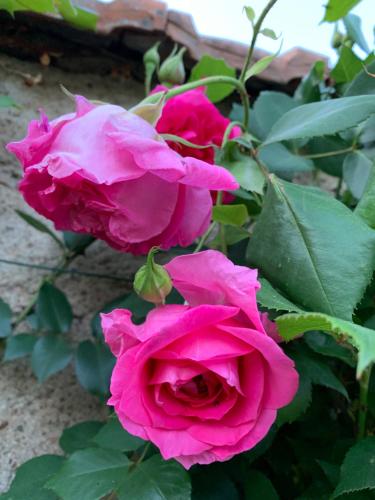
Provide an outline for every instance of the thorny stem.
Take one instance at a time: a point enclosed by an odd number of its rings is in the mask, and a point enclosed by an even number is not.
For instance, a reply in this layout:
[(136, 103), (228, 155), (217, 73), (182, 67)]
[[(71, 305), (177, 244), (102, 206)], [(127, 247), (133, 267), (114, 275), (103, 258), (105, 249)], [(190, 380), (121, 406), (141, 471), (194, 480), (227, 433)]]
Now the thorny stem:
[(257, 38), (263, 22), (265, 18), (274, 5), (276, 4), (277, 0), (270, 0), (264, 9), (261, 13), (259, 18), (255, 25), (253, 30), (253, 34), (251, 42), (246, 59), (239, 78), (240, 82), (244, 82), (245, 80), (246, 73), (251, 62)]
[(359, 382), (360, 388), (359, 400), (358, 421), (358, 431), (357, 436), (358, 440), (363, 439), (366, 435), (366, 425), (368, 406), (367, 400), (368, 398), (368, 394), (369, 384), (371, 372), (371, 366), (369, 366), (363, 372)]
[(225, 131), (223, 137), (221, 147), (223, 149), (228, 141), (230, 137), (230, 135), (234, 128), (238, 126), (242, 128), (243, 129), (244, 128), (242, 123), (238, 121), (234, 121), (230, 122)]

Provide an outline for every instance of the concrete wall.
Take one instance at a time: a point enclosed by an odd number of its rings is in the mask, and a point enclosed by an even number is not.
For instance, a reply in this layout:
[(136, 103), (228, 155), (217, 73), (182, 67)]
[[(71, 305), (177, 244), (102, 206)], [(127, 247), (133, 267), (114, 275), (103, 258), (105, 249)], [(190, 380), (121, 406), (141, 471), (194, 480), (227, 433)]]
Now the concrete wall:
[[(114, 77), (101, 77), (93, 74), (65, 73), (55, 68), (17, 60), (0, 55), (0, 94), (10, 95), (21, 107), (0, 110), (0, 258), (17, 260), (37, 264), (56, 265), (59, 259), (59, 250), (54, 242), (47, 236), (34, 230), (18, 217), (14, 210), (18, 208), (36, 215), (24, 202), (17, 190), (17, 184), (20, 177), (20, 167), (12, 156), (5, 151), (4, 146), (10, 141), (20, 139), (25, 135), (27, 123), (38, 116), (38, 109), (42, 107), (50, 118), (72, 111), (74, 105), (59, 89), (60, 82), (72, 92), (129, 107), (143, 97), (143, 88), (140, 83)], [(33, 375), (27, 361), (16, 361), (0, 364), (0, 492), (6, 489), (17, 466), (26, 460), (43, 453), (59, 453), (58, 439), (64, 427), (88, 419), (103, 419), (107, 410), (77, 384), (71, 366), (40, 385)], [(123, 283), (94, 278), (63, 275), (56, 283), (69, 297), (74, 310), (74, 322), (71, 337), (76, 340), (90, 336), (89, 322), (93, 314), (105, 303), (126, 291), (126, 287)], [(20, 312), (37, 286), (44, 271), (0, 264), (0, 297), (9, 303), (15, 313)], [(101, 242), (95, 242), (85, 256), (75, 260), (74, 267), (83, 270), (125, 276), (139, 266), (141, 261), (130, 256), (113, 251)], [(42, 83), (29, 87), (21, 73), (34, 76), (41, 73)], [(27, 325), (21, 325), (19, 331), (27, 331)]]

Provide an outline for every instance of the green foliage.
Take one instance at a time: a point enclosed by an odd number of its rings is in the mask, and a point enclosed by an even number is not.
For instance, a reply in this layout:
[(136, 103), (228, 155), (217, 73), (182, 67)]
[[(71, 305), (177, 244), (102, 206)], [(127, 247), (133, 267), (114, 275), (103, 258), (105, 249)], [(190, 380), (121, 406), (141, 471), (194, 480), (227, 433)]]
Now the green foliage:
[(12, 316), (12, 312), (8, 304), (5, 302), (0, 298), (0, 338), (8, 337), (11, 333), (12, 326), (11, 325)]
[(39, 338), (35, 344), (31, 356), (31, 363), (32, 369), (39, 382), (42, 382), (52, 375), (64, 369), (68, 365), (72, 358), (72, 351), (69, 345), (62, 337), (54, 335), (48, 335)]
[(52, 490), (64, 500), (100, 500), (106, 495), (110, 493), (122, 483), (127, 472), (129, 461), (126, 456), (119, 452), (98, 448), (88, 448), (83, 450), (79, 450), (73, 453), (66, 461), (59, 471), (45, 486)]
[(65, 20), (79, 28), (84, 29), (94, 30), (96, 27), (98, 16), (93, 10), (74, 5), (70, 0), (3, 0), (0, 4), (0, 9), (5, 9), (12, 15), (17, 11), (21, 11), (28, 10), (42, 14), (59, 12), (64, 20)]
[(302, 104), (306, 104), (312, 102), (319, 101), (321, 97), (321, 92), (320, 88), (324, 80), (325, 65), (324, 61), (318, 61), (314, 63), (309, 72), (302, 80), (295, 92), (294, 98), (298, 103)]
[(375, 209), (374, 211), (375, 203), (375, 167), (373, 166), (366, 184), (364, 192), (355, 210), (355, 214), (361, 218), (367, 224), (375, 230)]
[(90, 447), (94, 445), (93, 439), (100, 431), (103, 426), (103, 423), (98, 421), (84, 421), (65, 429), (60, 437), (59, 444), (63, 451), (67, 454), (71, 454), (76, 451)]
[(267, 308), (267, 309), (279, 311), (298, 312), (302, 312), (302, 310), (282, 295), (276, 290), (272, 286), (269, 281), (262, 277), (260, 280), (261, 285), (261, 289), (257, 292), (257, 302), (262, 306)]
[(36, 305), (36, 311), (38, 326), (42, 329), (54, 333), (66, 333), (70, 329), (73, 319), (73, 314), (71, 306), (65, 294), (53, 285), (49, 283), (44, 283), (40, 289), (39, 292)]
[(8, 337), (6, 340), (6, 348), (4, 354), (3, 361), (9, 361), (21, 358), (30, 354), (33, 350), (35, 344), (37, 340), (37, 336), (30, 334), (26, 334), (21, 333), (13, 336)]
[(362, 69), (356, 76), (350, 84), (345, 91), (344, 96), (350, 97), (348, 96), (370, 95), (375, 94), (375, 89), (374, 78), (367, 73), (375, 73), (375, 59), (367, 65), (366, 66), (366, 70)]
[(363, 194), (370, 176), (373, 167), (372, 163), (367, 156), (360, 151), (356, 151), (347, 155), (343, 163), (343, 178), (347, 186), (355, 198), (360, 199)]
[[(224, 76), (235, 77), (236, 74), (235, 69), (227, 65), (223, 59), (218, 59), (208, 55), (204, 55), (196, 65), (192, 69), (189, 82), (192, 82), (206, 77), (218, 75)], [(229, 96), (234, 90), (233, 86), (219, 83), (208, 86), (206, 93), (208, 98), (215, 103), (220, 101)]]
[(276, 491), (271, 482), (265, 475), (260, 472), (256, 470), (250, 470), (246, 479), (245, 486), (245, 500), (253, 500), (257, 498), (265, 500), (278, 500), (279, 496)]
[(284, 115), (276, 122), (267, 136), (264, 144), (269, 144), (293, 139), (318, 137), (325, 135), (331, 135), (344, 130), (351, 128), (364, 121), (370, 116), (375, 113), (375, 97), (371, 96), (360, 95), (360, 96), (345, 97), (332, 100), (306, 104), (299, 107), (288, 112)]
[(100, 447), (126, 452), (134, 451), (146, 443), (143, 440), (135, 436), (128, 433), (122, 426), (116, 417), (112, 417), (99, 431), (92, 441)]
[(70, 251), (75, 252), (80, 254), (84, 252), (87, 247), (94, 241), (94, 238), (90, 235), (80, 233), (76, 233), (68, 231), (63, 231), (63, 239), (66, 246)]
[(361, 49), (367, 53), (371, 52), (370, 51), (367, 42), (362, 32), (361, 24), (361, 20), (359, 16), (355, 15), (356, 14), (348, 13), (343, 19), (344, 24), (348, 35)]
[(217, 205), (213, 207), (212, 214), (212, 219), (217, 222), (230, 225), (237, 226), (241, 226), (245, 223), (248, 218), (248, 214), (246, 206), (242, 204), (237, 204), (233, 205)]
[[(275, 178), (271, 178), (260, 217), (255, 227), (248, 249), (248, 260), (251, 265), (259, 268), (267, 279), (291, 300), (305, 309), (322, 312), (347, 319), (351, 319), (354, 308), (361, 298), (372, 275), (375, 263), (375, 234), (364, 225), (344, 205), (318, 190), (281, 181)], [(346, 286), (349, 279), (352, 286)]]
[(104, 397), (108, 394), (110, 377), (114, 366), (114, 358), (109, 349), (106, 345), (99, 342), (94, 342), (87, 340), (80, 343), (77, 350), (75, 358), (75, 369), (78, 380), (83, 387), (88, 391), (96, 395)]
[(58, 497), (48, 490), (44, 488), (45, 483), (57, 472), (64, 462), (64, 457), (53, 455), (42, 455), (26, 462), (19, 467), (8, 491), (0, 497), (3, 500), (58, 500)]
[(347, 15), (350, 10), (358, 4), (362, 0), (329, 0), (326, 6), (326, 10), (325, 15), (323, 21), (334, 22), (342, 18)]
[(346, 345), (341, 345), (333, 338), (327, 334), (317, 331), (313, 331), (311, 332), (307, 332), (304, 334), (304, 338), (309, 347), (314, 351), (325, 356), (331, 357), (339, 359), (351, 367), (355, 366), (356, 362), (353, 351)]
[[(265, 56), (254, 63), (247, 71), (245, 75), (245, 81), (246, 81), (252, 77), (257, 75), (263, 72), (272, 62), (278, 55), (281, 49), (281, 44), (280, 47), (278, 51), (274, 54), (269, 55)], [(272, 31), (272, 35), (271, 38), (276, 36)], [(270, 36), (270, 32), (267, 31), (268, 35), (265, 36)]]
[(330, 76), (334, 79), (337, 84), (344, 83), (352, 81), (355, 76), (363, 69), (362, 62), (358, 56), (354, 53), (352, 49), (344, 45), (340, 50), (340, 56), (335, 66), (332, 70)]
[(164, 500), (190, 500), (191, 496), (191, 486), (188, 474), (181, 465), (174, 461), (164, 461), (160, 455), (155, 455), (137, 466), (134, 471), (130, 472), (126, 475), (118, 493), (119, 500), (127, 500), (133, 498), (139, 500), (149, 500), (152, 498)]
[(332, 498), (336, 498), (341, 495), (364, 490), (375, 490), (375, 437), (369, 437), (360, 441), (356, 445), (351, 448), (346, 456), (341, 468), (340, 479), (339, 483), (336, 488)]
[(307, 331), (323, 330), (333, 335), (339, 341), (343, 341), (347, 342), (356, 348), (358, 352), (357, 377), (359, 378), (364, 370), (375, 361), (375, 336), (373, 330), (364, 327), (351, 322), (318, 313), (305, 313), (303, 314), (288, 314), (277, 318), (276, 320), (280, 334), (285, 340), (291, 340), (297, 336)]

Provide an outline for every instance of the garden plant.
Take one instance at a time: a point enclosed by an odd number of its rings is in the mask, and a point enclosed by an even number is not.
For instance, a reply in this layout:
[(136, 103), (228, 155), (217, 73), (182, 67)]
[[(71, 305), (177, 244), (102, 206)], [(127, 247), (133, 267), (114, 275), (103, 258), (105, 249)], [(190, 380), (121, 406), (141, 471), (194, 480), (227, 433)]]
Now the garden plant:
[[(361, 30), (361, 19), (350, 11), (359, 1), (328, 0), (323, 21), (331, 24), (337, 60), (331, 71), (323, 61), (316, 62), (291, 95), (275, 91), (263, 91), (255, 99), (247, 93), (246, 82), (267, 69), (281, 49), (280, 35), (265, 26), (265, 18), (277, 0), (270, 0), (262, 12), (244, 7), (251, 31), (248, 55), (239, 74), (222, 60), (204, 55), (188, 74), (184, 66), (185, 47), (176, 47), (162, 62), (157, 44), (144, 53), (145, 99), (131, 109), (72, 95), (72, 113), (51, 120), (43, 113), (29, 124), (25, 139), (16, 138), (6, 148), (17, 157), (23, 170), (19, 192), (37, 214), (18, 213), (26, 222), (52, 237), (61, 250), (61, 263), (42, 277), (38, 289), (18, 316), (0, 299), (0, 335), (6, 363), (28, 356), (35, 376), (40, 383), (73, 362), (79, 383), (108, 406), (108, 421), (84, 421), (64, 430), (60, 439), (61, 455), (40, 455), (19, 466), (8, 491), (0, 495), (3, 500), (71, 500), (328, 499), (369, 500), (375, 497), (375, 374), (371, 370), (375, 357), (375, 56)], [(105, 305), (91, 320), (92, 338), (79, 342), (67, 338), (73, 319), (72, 304), (54, 282), (62, 273), (77, 272), (68, 266), (98, 238), (119, 251), (147, 257), (134, 276), (125, 277), (134, 290)], [(38, 6), (39, 13), (57, 10), (69, 21), (85, 29), (95, 28), (96, 16), (66, 1), (9, 1), (0, 6), (11, 11)], [(275, 53), (253, 62), (256, 42), (262, 35), (275, 40)], [(233, 103), (229, 118), (216, 105), (229, 97)], [(51, 231), (38, 214), (54, 222), (56, 231)], [(323, 176), (329, 188), (320, 187)]]

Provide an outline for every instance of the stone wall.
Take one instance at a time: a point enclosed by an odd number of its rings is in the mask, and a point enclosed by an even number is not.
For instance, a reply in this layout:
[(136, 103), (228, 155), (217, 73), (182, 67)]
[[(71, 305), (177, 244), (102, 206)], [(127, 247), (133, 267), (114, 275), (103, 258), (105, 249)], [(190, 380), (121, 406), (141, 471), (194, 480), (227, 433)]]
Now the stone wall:
[[(59, 259), (59, 250), (51, 238), (33, 229), (17, 216), (14, 210), (18, 208), (36, 215), (24, 202), (17, 190), (17, 184), (20, 177), (20, 167), (12, 156), (4, 150), (5, 143), (24, 137), (27, 123), (38, 116), (38, 109), (43, 108), (50, 119), (73, 110), (73, 103), (59, 89), (61, 83), (72, 92), (103, 101), (110, 101), (128, 108), (142, 98), (143, 88), (141, 84), (130, 79), (109, 76), (101, 77), (93, 74), (65, 73), (51, 66), (44, 67), (39, 64), (21, 61), (0, 55), (0, 95), (9, 95), (19, 104), (19, 108), (0, 109), (0, 258), (54, 266)], [(0, 492), (6, 489), (17, 466), (34, 456), (45, 453), (59, 453), (58, 439), (64, 427), (89, 419), (102, 419), (107, 411), (77, 384), (71, 366), (53, 376), (41, 385), (35, 379), (26, 360), (0, 364)], [(90, 336), (89, 323), (92, 316), (102, 305), (126, 291), (126, 285), (120, 282), (88, 277), (63, 275), (56, 283), (68, 296), (73, 307), (74, 315), (72, 338), (81, 339)], [(25, 306), (43, 274), (40, 270), (0, 264), (0, 295), (17, 314)], [(95, 242), (89, 249), (86, 256), (76, 260), (73, 266), (77, 269), (114, 275), (127, 275), (140, 265), (140, 260), (112, 250), (100, 242)], [(43, 81), (33, 86), (25, 85), (25, 73), (34, 77), (40, 74)], [(27, 325), (21, 325), (20, 331), (26, 331)]]

